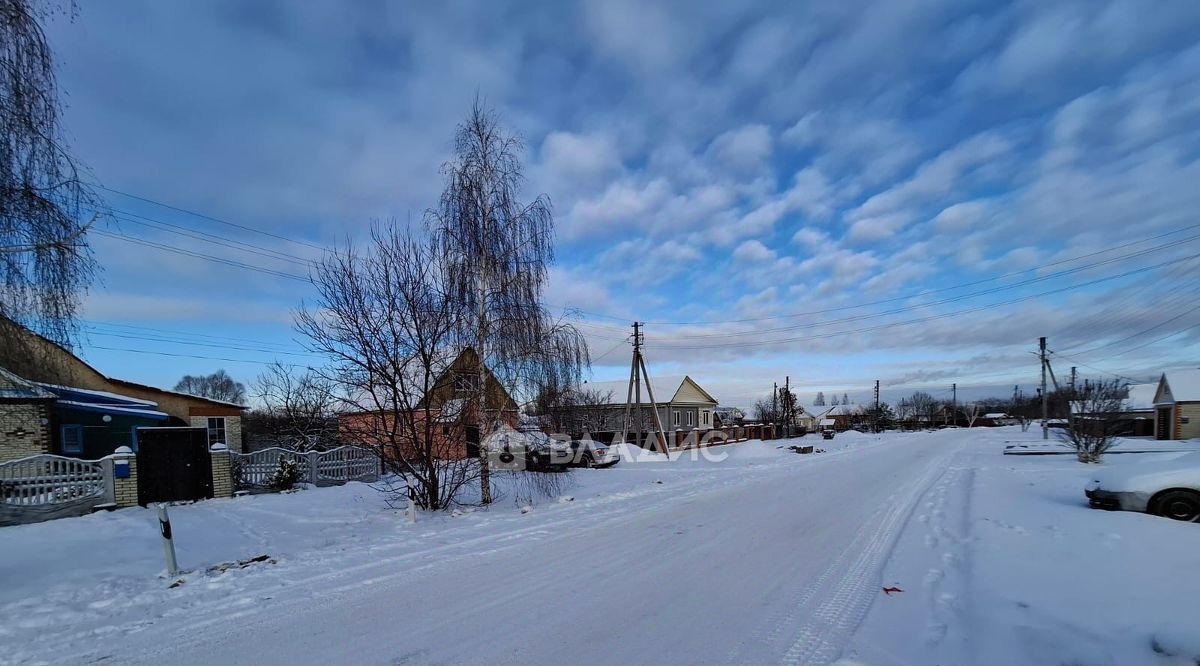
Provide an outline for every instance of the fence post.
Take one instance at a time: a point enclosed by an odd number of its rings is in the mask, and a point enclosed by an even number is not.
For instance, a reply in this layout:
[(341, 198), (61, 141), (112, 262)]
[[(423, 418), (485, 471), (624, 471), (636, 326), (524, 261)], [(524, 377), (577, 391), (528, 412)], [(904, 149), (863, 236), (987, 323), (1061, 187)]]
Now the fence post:
[(319, 452), (315, 451), (310, 451), (305, 454), (309, 471), (309, 475), (308, 484), (317, 485), (318, 477), (318, 462)]
[(113, 501), (119, 507), (128, 507), (138, 505), (137, 462), (136, 456), (128, 446), (122, 446), (117, 448), (111, 456), (114, 471), (113, 486)]
[(231, 456), (227, 445), (220, 443), (215, 443), (210, 448), (213, 498), (229, 497), (233, 496), (234, 485), (231, 470)]

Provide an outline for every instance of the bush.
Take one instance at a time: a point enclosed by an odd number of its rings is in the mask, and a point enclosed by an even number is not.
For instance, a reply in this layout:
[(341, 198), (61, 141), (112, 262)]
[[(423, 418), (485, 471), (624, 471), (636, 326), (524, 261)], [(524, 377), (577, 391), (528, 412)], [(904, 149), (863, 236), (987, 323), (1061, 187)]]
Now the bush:
[(292, 489), (298, 480), (299, 476), (297, 462), (293, 459), (281, 454), (278, 459), (278, 465), (268, 482), (268, 486), (272, 489), (278, 491), (283, 491)]

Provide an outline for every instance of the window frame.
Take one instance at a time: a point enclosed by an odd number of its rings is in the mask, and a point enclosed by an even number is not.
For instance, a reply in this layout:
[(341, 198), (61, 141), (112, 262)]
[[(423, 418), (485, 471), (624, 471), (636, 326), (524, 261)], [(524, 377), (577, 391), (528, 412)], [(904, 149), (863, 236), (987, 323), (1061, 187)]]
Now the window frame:
[[(228, 427), (227, 417), (221, 416), (208, 416), (206, 419), (207, 442), (209, 447), (219, 443), (228, 445), (227, 437)], [(217, 440), (214, 436), (219, 431), (221, 437)], [(219, 421), (220, 425), (218, 426), (213, 425), (214, 421)]]
[[(62, 453), (67, 454), (83, 454), (84, 450), (83, 431), (83, 426), (80, 424), (62, 424), (60, 427), (60, 448)], [(76, 438), (77, 446), (71, 449), (67, 448), (67, 438), (66, 434), (68, 431), (78, 433)]]

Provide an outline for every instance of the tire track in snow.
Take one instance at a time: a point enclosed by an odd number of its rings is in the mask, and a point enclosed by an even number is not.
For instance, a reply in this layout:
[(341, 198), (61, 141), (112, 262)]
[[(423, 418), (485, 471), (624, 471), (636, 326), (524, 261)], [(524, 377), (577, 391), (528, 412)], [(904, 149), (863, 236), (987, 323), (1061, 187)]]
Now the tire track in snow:
[[(782, 664), (820, 664), (834, 661), (868, 611), (879, 591), (879, 576), (888, 557), (914, 509), (932, 485), (945, 474), (952, 453), (932, 459), (922, 474), (897, 493), (893, 493), (856, 533), (848, 546), (807, 588), (803, 595), (786, 611), (771, 621), (769, 630), (751, 638), (746, 645), (763, 641), (771, 644), (781, 639), (786, 631), (795, 636), (780, 660)], [(728, 656), (727, 663), (742, 663), (741, 655), (736, 651)]]

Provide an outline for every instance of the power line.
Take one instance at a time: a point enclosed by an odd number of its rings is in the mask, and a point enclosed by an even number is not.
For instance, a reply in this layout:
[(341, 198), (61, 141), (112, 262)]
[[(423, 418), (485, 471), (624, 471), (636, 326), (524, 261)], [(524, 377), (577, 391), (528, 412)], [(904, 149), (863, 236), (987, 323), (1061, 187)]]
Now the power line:
[[(965, 288), (1041, 270), (1054, 266), (1065, 264), (1171, 236), (1195, 229), (1200, 228), (1200, 224), (1194, 224), (1160, 234), (1112, 246), (1105, 249), (1056, 261), (1025, 269), (1014, 271), (966, 283), (868, 302), (824, 309), (752, 318), (721, 320), (667, 321), (650, 321), (645, 323), (655, 325), (671, 325), (675, 326), (726, 323), (746, 323), (789, 318), (849, 310), (906, 300), (922, 296)], [(580, 310), (584, 314), (620, 321), (624, 321), (628, 318)], [(1168, 247), (1200, 237), (1194, 236), (1187, 239), (1170, 243), (1162, 247)], [(1154, 249), (1136, 252), (1132, 256), (1144, 254)]]
[(173, 205), (154, 200), (149, 198), (102, 186), (98, 188), (112, 193), (186, 214), (221, 224), (285, 241), (307, 246), (324, 251), (326, 248), (316, 244), (301, 240), (291, 238), (218, 218)]
[(223, 340), (269, 346), (283, 346), (283, 343), (247, 338), (198, 333), (174, 330), (95, 320), (81, 320), (84, 324), (115, 329), (130, 329), (136, 331), (147, 331), (184, 337)]
[[(97, 349), (102, 350), (156, 355), (172, 357), (192, 358), (196, 359), (213, 360), (242, 363), (250, 363), (262, 365), (270, 365), (274, 363), (273, 361), (262, 361), (243, 359), (239, 359), (175, 353), (136, 349), (120, 348), (90, 345), (87, 349)], [(302, 367), (295, 364), (282, 364), (288, 367)]]
[(225, 258), (185, 249), (144, 239), (98, 229), (94, 229), (90, 232), (104, 236), (140, 245), (195, 258), (204, 259), (235, 267), (307, 283), (311, 283), (310, 279), (306, 277)]
[(316, 261), (235, 239), (188, 228), (183, 226), (124, 211), (116, 211), (113, 217), (118, 220), (140, 225), (149, 228), (223, 246), (273, 259), (290, 261), (310, 265), (316, 265)]
[(92, 334), (107, 337), (186, 345), (262, 353), (267, 354), (281, 354), (295, 356), (317, 356), (311, 352), (298, 352), (275, 349), (265, 349), (233, 345), (228, 343), (207, 343), (165, 338), (98, 331), (94, 329), (88, 329)]
[(810, 336), (804, 336), (772, 340), (704, 345), (675, 345), (670, 343), (654, 345), (659, 348), (672, 350), (722, 348), (726, 349), (762, 346), (819, 339), (843, 335), (873, 331), (892, 327), (925, 322), (963, 314), (971, 313), (1073, 290), (1112, 280), (1121, 278), (1199, 257), (1200, 255), (1190, 255), (1185, 257), (1086, 282), (1000, 302), (906, 321), (895, 322), (857, 329), (839, 331)]
[(832, 324), (866, 320), (907, 312), (920, 308), (924, 308), (967, 300), (980, 296), (1007, 291), (1087, 270), (1103, 265), (1162, 250), (1191, 240), (1200, 239), (1200, 234), (1187, 239), (1150, 248), (1133, 253), (1110, 258), (1103, 261), (1084, 265), (1070, 269), (1026, 280), (1009, 285), (1000, 286), (912, 306), (836, 319), (765, 329), (725, 333), (693, 334), (683, 334), (672, 336), (676, 339), (715, 338), (737, 337), (775, 332), (813, 328)]

